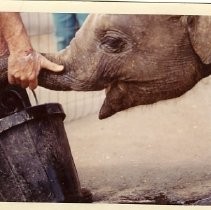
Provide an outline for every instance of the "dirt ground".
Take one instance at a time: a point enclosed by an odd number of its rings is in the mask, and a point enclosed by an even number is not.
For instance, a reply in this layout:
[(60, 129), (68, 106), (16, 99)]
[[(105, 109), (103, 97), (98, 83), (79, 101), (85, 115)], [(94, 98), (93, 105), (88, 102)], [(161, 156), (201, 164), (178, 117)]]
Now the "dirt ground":
[(209, 197), (211, 193), (211, 131), (210, 127), (211, 121), (211, 78), (207, 78), (200, 82), (189, 92), (179, 98), (160, 102), (152, 105), (135, 107), (117, 114), (105, 120), (98, 120), (98, 115), (92, 115), (66, 124), (66, 129), (74, 158), (82, 186), (90, 189), (93, 193), (95, 202), (116, 203), (156, 203), (167, 204), (171, 203), (176, 204), (211, 204)]

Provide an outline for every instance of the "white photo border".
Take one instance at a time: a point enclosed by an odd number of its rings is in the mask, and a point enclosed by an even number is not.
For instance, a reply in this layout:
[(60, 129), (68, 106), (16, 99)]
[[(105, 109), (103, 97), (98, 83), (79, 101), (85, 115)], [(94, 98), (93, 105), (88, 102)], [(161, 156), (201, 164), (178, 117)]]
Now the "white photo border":
[[(207, 1), (207, 0), (202, 3), (195, 3), (200, 1), (191, 0), (192, 3), (173, 3), (152, 3), (152, 1), (149, 3), (141, 3), (135, 0), (130, 3), (129, 0), (120, 2), (109, 1), (107, 2), (75, 1), (8, 1), (0, 0), (0, 12), (59, 12), (90, 13), (105, 13), (110, 14), (114, 13), (119, 14), (162, 14), (185, 15), (211, 15), (211, 0)], [(146, 210), (165, 210), (170, 209), (174, 210), (183, 209), (190, 209), (197, 210), (210, 209), (210, 206), (184, 206), (162, 205), (152, 205), (110, 204), (74, 204), (70, 203), (66, 204), (60, 203), (30, 203), (8, 202), (0, 202), (0, 209), (5, 210), (41, 210), (39, 209), (46, 210), (48, 209), (53, 210), (85, 210), (83, 209), (90, 210)]]

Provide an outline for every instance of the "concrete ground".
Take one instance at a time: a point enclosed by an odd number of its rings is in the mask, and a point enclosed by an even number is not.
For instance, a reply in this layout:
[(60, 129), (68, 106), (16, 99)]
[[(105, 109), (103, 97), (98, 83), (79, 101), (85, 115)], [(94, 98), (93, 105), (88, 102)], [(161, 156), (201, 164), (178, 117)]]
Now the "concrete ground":
[[(152, 105), (135, 107), (117, 114), (109, 118), (102, 121), (98, 120), (97, 113), (103, 100), (102, 92), (95, 97), (91, 97), (85, 93), (80, 94), (76, 97), (70, 93), (53, 93), (38, 89), (37, 93), (40, 103), (48, 102), (53, 100), (58, 101), (64, 106), (67, 117), (73, 121), (67, 120), (65, 125), (73, 155), (79, 175), (82, 186), (90, 189), (93, 193), (95, 202), (116, 203), (154, 203), (167, 204), (171, 203), (178, 204), (211, 204), (209, 197), (211, 193), (211, 131), (210, 127), (211, 123), (211, 76), (200, 82), (190, 91), (181, 97), (174, 99), (157, 103)], [(31, 38), (35, 48), (41, 51), (47, 51), (51, 52), (55, 51), (55, 43), (52, 36), (38, 35), (34, 31)], [(29, 24), (32, 31), (36, 26)], [(47, 29), (44, 26), (42, 30)]]
[[(94, 194), (94, 199), (99, 202), (130, 203), (173, 203), (184, 204), (193, 203), (203, 198), (207, 198), (211, 193), (211, 131), (210, 127), (211, 121), (211, 78), (207, 78), (200, 82), (189, 92), (179, 98), (160, 102), (156, 104), (145, 106), (141, 106), (121, 112), (107, 119), (101, 121), (94, 115), (66, 124), (66, 129), (82, 185), (89, 188)], [(205, 203), (211, 204), (208, 198)]]

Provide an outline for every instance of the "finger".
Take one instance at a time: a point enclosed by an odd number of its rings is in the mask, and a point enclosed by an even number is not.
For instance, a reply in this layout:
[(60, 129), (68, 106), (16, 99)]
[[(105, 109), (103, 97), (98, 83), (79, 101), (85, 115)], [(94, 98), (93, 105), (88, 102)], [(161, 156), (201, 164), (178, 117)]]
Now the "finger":
[(29, 88), (32, 90), (36, 88), (37, 86), (37, 73), (36, 66), (33, 71), (33, 73), (32, 71), (29, 77)]
[[(37, 62), (35, 67), (34, 70), (36, 70), (34, 72), (35, 73), (35, 77), (37, 78), (39, 74), (41, 68), (41, 61), (39, 60), (39, 62)], [(39, 58), (40, 59), (40, 58)]]
[(20, 80), (20, 85), (23, 89), (24, 88), (28, 87), (28, 83), (29, 83), (26, 75), (24, 74), (23, 73), (20, 77), (20, 79), (18, 78), (16, 78)]
[(9, 74), (8, 75), (8, 82), (13, 85), (14, 83), (15, 85), (15, 80), (14, 76), (13, 76)]
[(12, 77), (14, 77), (14, 84), (16, 85), (20, 85), (21, 83), (21, 82), (20, 78), (18, 74), (16, 74)]
[(17, 70), (18, 69), (14, 69), (16, 68), (14, 67), (9, 66), (8, 69), (8, 82), (11, 84), (16, 84), (16, 79), (20, 76)]
[(64, 68), (64, 66), (56, 64), (48, 60), (44, 57), (43, 56), (39, 59), (41, 59), (40, 62), (41, 63), (40, 67), (43, 68), (56, 72), (59, 72), (63, 70)]
[(29, 82), (29, 87), (32, 91), (33, 90), (37, 87), (38, 83), (38, 81), (39, 80), (35, 79)]
[(20, 84), (22, 88), (27, 88), (29, 85), (29, 81), (28, 80), (24, 80), (20, 82), (22, 83)]
[(31, 72), (31, 73), (28, 78), (29, 82), (34, 81), (35, 80), (37, 76), (36, 71), (35, 71)]
[(40, 70), (40, 62), (39, 60), (35, 60), (37, 61), (33, 62), (33, 66), (29, 74), (28, 75), (28, 87), (32, 90), (36, 88), (38, 84), (37, 78)]
[(29, 80), (32, 79), (30, 80), (34, 79), (34, 77), (30, 78), (29, 74), (30, 75), (33, 70), (28, 68), (26, 72), (25, 70), (18, 71), (14, 73), (13, 74), (13, 84), (19, 85), (23, 88), (27, 88), (29, 84)]

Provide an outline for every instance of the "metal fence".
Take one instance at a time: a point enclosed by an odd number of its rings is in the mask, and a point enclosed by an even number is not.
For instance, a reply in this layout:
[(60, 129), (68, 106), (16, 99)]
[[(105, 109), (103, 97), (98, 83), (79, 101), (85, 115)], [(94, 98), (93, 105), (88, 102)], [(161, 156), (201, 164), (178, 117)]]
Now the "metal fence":
[[(103, 101), (104, 97), (104, 91), (92, 92), (78, 92), (72, 91), (68, 92), (48, 90), (44, 88), (38, 87), (35, 91), (40, 104), (44, 103), (53, 102), (58, 102), (62, 104), (64, 109), (67, 116), (66, 121), (76, 120), (76, 119), (98, 112)], [(56, 52), (56, 44), (54, 34), (54, 27), (52, 19), (52, 14), (48, 13), (22, 13), (22, 18), (32, 42), (33, 47), (40, 52)], [(33, 105), (35, 103), (32, 92), (28, 91), (31, 100)]]

